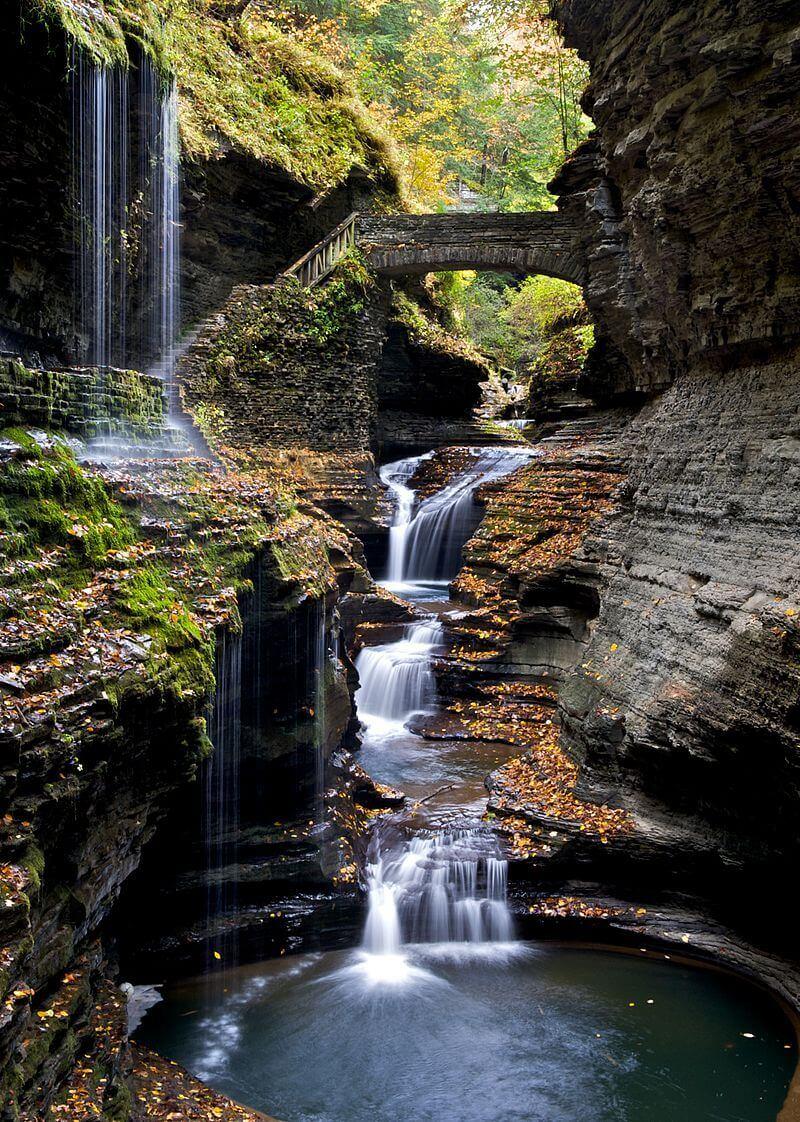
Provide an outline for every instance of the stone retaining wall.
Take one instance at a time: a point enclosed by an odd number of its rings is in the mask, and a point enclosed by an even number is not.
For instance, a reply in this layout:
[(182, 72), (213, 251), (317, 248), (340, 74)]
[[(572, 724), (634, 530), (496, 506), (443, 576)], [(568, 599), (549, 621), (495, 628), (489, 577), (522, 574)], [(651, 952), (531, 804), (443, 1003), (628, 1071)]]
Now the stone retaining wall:
[(60, 429), (86, 438), (110, 431), (143, 435), (156, 433), (163, 424), (166, 407), (163, 384), (158, 378), (134, 371), (85, 369), (61, 370), (30, 369), (16, 358), (0, 358), (0, 427), (22, 424), (38, 425), (51, 429)]
[(388, 311), (388, 293), (382, 285), (372, 285), (363, 296), (363, 307), (338, 331), (321, 337), (313, 312), (315, 297), (293, 282), (275, 285), (237, 287), (221, 312), (207, 320), (179, 363), (177, 374), (186, 406), (212, 441), (234, 449), (246, 450), (265, 445), (339, 452), (364, 452), (369, 449), (376, 419), (376, 372), (381, 354)]

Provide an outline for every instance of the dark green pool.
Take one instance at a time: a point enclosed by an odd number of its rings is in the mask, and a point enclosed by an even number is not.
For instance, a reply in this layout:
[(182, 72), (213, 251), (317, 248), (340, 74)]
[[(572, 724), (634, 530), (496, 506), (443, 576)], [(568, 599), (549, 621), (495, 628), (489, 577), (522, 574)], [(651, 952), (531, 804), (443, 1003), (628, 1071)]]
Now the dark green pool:
[(795, 1037), (787, 1018), (766, 995), (729, 976), (649, 957), (558, 947), (493, 944), (469, 951), (460, 945), (409, 948), (406, 956), (366, 956), (356, 951), (304, 956), (233, 971), (212, 990), (202, 981), (171, 988), (145, 1020), (138, 1037), (182, 1064), (220, 1091), (288, 1122), (651, 1122), (772, 1122), (780, 1110), (796, 1061)]

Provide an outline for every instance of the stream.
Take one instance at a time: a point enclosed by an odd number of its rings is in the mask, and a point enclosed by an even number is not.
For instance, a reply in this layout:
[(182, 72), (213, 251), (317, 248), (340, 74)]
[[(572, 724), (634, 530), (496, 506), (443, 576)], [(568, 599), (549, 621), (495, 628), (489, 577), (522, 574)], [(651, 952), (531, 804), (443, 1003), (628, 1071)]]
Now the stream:
[[(361, 945), (353, 950), (291, 956), (225, 971), (224, 988), (196, 979), (165, 987), (162, 1001), (147, 1014), (137, 1038), (183, 1065), (221, 1092), (288, 1122), (506, 1122), (569, 1122), (585, 1117), (597, 1122), (759, 1121), (777, 1118), (795, 1063), (795, 1031), (774, 1001), (738, 978), (649, 954), (533, 944), (517, 940), (507, 898), (508, 865), (496, 834), (483, 820), (485, 775), (518, 751), (500, 743), (425, 740), (408, 726), (416, 714), (436, 711), (435, 658), (447, 652), (447, 586), (459, 570), (463, 546), (481, 519), (475, 491), (524, 465), (534, 450), (516, 447), (480, 449), (444, 488), (419, 503), (411, 484), (425, 456), (386, 465), (380, 474), (396, 500), (385, 586), (415, 605), (418, 615), (394, 641), (362, 649), (355, 660), (361, 684), (355, 698), (364, 741), (358, 759), (375, 780), (403, 789), (410, 808), (378, 819), (369, 843), (365, 873), (367, 905)], [(435, 799), (419, 802), (440, 787), (447, 787)]]

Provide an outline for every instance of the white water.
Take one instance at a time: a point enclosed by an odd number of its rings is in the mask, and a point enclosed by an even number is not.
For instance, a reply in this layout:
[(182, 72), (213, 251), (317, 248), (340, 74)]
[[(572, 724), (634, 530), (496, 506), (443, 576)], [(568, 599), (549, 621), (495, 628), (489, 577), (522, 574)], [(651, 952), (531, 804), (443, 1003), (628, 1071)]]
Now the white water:
[[(507, 861), (501, 856), (495, 835), (486, 828), (476, 828), (420, 834), (387, 848), (376, 838), (377, 856), (368, 866), (369, 907), (362, 946), (367, 955), (401, 959), (407, 945), (436, 944), (436, 953), (455, 956), (478, 949), (507, 953), (513, 938), (513, 924), (507, 904)], [(389, 965), (388, 976), (402, 976), (397, 961)], [(381, 975), (381, 963), (372, 963), (372, 973)]]
[[(203, 765), (204, 796), (203, 800), (207, 882), (206, 919), (210, 929), (215, 918), (235, 909), (238, 895), (239, 861), (242, 641), (241, 636), (222, 631), (217, 643), (215, 670), (216, 687), (213, 703), (208, 716), (208, 734), (214, 749)], [(225, 968), (237, 959), (236, 932), (219, 933), (212, 948), (221, 956), (219, 960), (209, 958), (209, 966), (218, 962)]]
[(423, 586), (434, 592), (438, 586), (443, 589), (456, 575), (461, 564), (463, 547), (472, 535), (480, 519), (480, 509), (475, 501), (475, 493), (481, 485), (500, 479), (526, 463), (532, 455), (532, 449), (490, 447), (472, 451), (470, 464), (444, 488), (416, 505), (416, 495), (408, 485), (424, 457), (417, 457), (385, 465), (380, 472), (381, 479), (391, 491), (396, 504), (394, 521), (390, 531), (388, 575), (383, 584), (392, 591), (412, 597)]
[(360, 686), (355, 696), (359, 717), (369, 736), (390, 735), (401, 731), (412, 714), (429, 710), (435, 698), (435, 680), (431, 663), (432, 655), (443, 646), (443, 626), (437, 619), (431, 618), (422, 622), (404, 626), (404, 637), (397, 642), (361, 649), (355, 663), (359, 675)]
[(148, 258), (144, 272), (144, 307), (149, 308), (150, 316), (145, 346), (153, 364), (152, 372), (164, 379), (171, 411), (175, 405), (172, 377), (178, 344), (180, 293), (180, 151), (177, 92), (174, 82), (165, 89), (159, 77), (145, 61), (141, 74), (140, 112), (143, 134), (140, 157), (149, 218), (146, 228)]
[[(175, 83), (165, 83), (145, 57), (137, 70), (100, 67), (78, 50), (73, 58), (73, 185), (76, 225), (76, 328), (87, 362), (103, 370), (106, 366), (150, 368), (164, 379), (169, 405), (174, 405), (171, 383), (179, 330), (180, 280), (180, 197), (178, 105)], [(134, 305), (139, 313), (134, 323), (129, 317), (129, 273), (141, 278)]]
[[(341, 976), (372, 986), (435, 980), (413, 962), (422, 955), (453, 958), (483, 956), (498, 960), (520, 952), (520, 945), (513, 942), (513, 925), (507, 903), (507, 865), (494, 834), (482, 826), (426, 832), (388, 842), (386, 824), (372, 835), (373, 856), (367, 869), (368, 912), (359, 962)], [(380, 475), (395, 497), (396, 512), (391, 534), (387, 586), (405, 594), (453, 579), (460, 565), (462, 548), (479, 521), (480, 512), (473, 498), (477, 488), (522, 466), (533, 455), (530, 449), (487, 448), (474, 453), (468, 466), (448, 486), (418, 505), (410, 481), (425, 456), (385, 465)], [(421, 622), (405, 626), (401, 640), (362, 650), (355, 661), (361, 684), (356, 694), (357, 711), (369, 740), (395, 743), (412, 714), (430, 709), (436, 699), (432, 657), (444, 645), (443, 624), (433, 616)]]
[(127, 222), (128, 200), (128, 78), (122, 70), (101, 68), (76, 51), (73, 67), (73, 188), (75, 196), (76, 235), (78, 244), (76, 288), (78, 329), (84, 339), (87, 361), (102, 368), (111, 364), (124, 365), (126, 345), (127, 244), (122, 232)]

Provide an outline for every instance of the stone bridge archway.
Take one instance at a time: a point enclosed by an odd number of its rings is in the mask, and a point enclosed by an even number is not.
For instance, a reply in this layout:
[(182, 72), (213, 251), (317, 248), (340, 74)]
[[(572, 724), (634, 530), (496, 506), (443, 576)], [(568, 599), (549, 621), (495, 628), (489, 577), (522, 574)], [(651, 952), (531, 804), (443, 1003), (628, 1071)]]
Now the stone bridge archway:
[(586, 279), (586, 266), (577, 224), (556, 211), (544, 212), (496, 214), (455, 213), (379, 216), (358, 215), (356, 222), (356, 240), (372, 268), (383, 275), (395, 276), (467, 269), (548, 275), (584, 286)]

